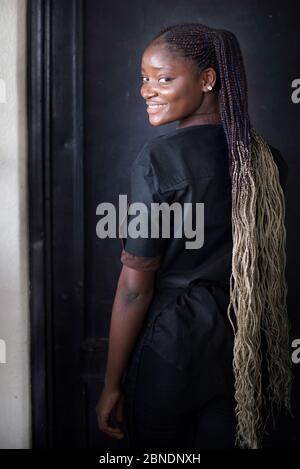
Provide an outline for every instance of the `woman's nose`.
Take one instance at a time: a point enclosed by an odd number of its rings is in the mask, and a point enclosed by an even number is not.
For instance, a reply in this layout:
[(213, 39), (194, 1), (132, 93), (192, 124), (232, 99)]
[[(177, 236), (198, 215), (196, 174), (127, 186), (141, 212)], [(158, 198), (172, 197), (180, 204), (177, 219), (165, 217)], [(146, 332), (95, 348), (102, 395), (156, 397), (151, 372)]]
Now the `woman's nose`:
[(148, 99), (156, 95), (157, 95), (157, 93), (155, 89), (150, 85), (148, 84), (144, 84), (141, 88), (141, 94), (144, 99)]

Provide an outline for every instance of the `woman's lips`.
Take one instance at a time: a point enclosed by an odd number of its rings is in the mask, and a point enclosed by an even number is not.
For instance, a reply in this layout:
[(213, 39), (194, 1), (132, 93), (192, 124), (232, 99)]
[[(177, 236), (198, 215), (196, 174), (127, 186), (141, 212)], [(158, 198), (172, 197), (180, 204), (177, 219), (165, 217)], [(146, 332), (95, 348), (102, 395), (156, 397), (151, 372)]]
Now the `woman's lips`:
[(147, 111), (149, 114), (153, 114), (161, 111), (167, 104), (156, 104), (152, 103), (154, 104), (148, 104), (147, 107)]

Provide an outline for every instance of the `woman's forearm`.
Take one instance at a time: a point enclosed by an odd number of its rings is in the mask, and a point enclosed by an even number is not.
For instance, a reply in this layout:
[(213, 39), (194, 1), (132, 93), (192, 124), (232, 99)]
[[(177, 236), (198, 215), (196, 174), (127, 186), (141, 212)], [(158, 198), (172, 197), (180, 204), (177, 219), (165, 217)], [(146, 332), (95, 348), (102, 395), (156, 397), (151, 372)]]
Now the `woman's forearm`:
[(105, 377), (105, 386), (109, 387), (113, 389), (120, 388), (123, 374), (126, 368), (132, 350), (142, 326), (153, 295), (153, 290), (148, 293), (138, 294), (132, 294), (121, 286), (118, 285), (113, 305), (110, 327), (107, 365)]

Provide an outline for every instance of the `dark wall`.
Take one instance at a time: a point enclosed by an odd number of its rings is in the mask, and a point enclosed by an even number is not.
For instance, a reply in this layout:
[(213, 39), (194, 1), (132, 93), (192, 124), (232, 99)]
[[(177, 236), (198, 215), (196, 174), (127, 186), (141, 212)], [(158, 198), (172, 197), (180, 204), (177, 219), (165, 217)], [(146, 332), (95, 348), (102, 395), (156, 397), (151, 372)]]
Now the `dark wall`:
[[(85, 153), (87, 157), (88, 198), (91, 202), (88, 209), (91, 242), (89, 246), (93, 263), (90, 270), (89, 297), (94, 299), (90, 316), (96, 318), (100, 297), (95, 298), (93, 292), (97, 291), (97, 285), (102, 284), (102, 295), (112, 296), (120, 268), (118, 240), (97, 240), (93, 235), (94, 225), (93, 221), (95, 205), (103, 200), (117, 203), (119, 193), (127, 193), (127, 177), (130, 164), (146, 139), (172, 129), (173, 123), (159, 128), (150, 126), (143, 101), (139, 92), (140, 85), (139, 70), (143, 47), (161, 28), (177, 22), (198, 21), (208, 25), (233, 31), (239, 39), (244, 58), (248, 78), (250, 115), (254, 126), (271, 144), (279, 149), (289, 166), (289, 176), (286, 195), (287, 212), (286, 216), (288, 237), (288, 258), (287, 271), (289, 290), (288, 303), (292, 326), (292, 339), (300, 337), (300, 325), (298, 299), (298, 268), (300, 261), (298, 228), (300, 224), (298, 177), (300, 170), (300, 150), (299, 129), (300, 105), (292, 102), (292, 80), (300, 78), (299, 29), (299, 2), (249, 1), (242, 2), (209, 0), (145, 1), (115, 2), (88, 0), (85, 4), (85, 91), (86, 113), (85, 136), (86, 140)], [(287, 428), (280, 436), (286, 443), (290, 439), (295, 444), (295, 423), (292, 428)], [(300, 364), (294, 366), (298, 393)], [(103, 317), (95, 320), (95, 334), (101, 327)], [(108, 307), (106, 319), (106, 328), (110, 311)], [(299, 405), (295, 400), (296, 412), (299, 413)]]
[[(100, 240), (96, 235), (96, 206), (102, 202), (110, 202), (117, 206), (119, 194), (128, 194), (129, 169), (140, 148), (148, 138), (172, 130), (176, 122), (159, 128), (150, 126), (144, 102), (140, 95), (140, 63), (144, 45), (163, 27), (177, 22), (196, 21), (215, 27), (233, 31), (239, 39), (247, 70), (251, 121), (256, 129), (269, 143), (278, 148), (290, 167), (286, 194), (287, 250), (288, 303), (292, 326), (292, 340), (300, 337), (300, 323), (297, 298), (298, 288), (297, 268), (300, 263), (298, 228), (300, 224), (298, 177), (300, 166), (299, 120), (300, 105), (292, 102), (292, 81), (300, 78), (299, 21), (300, 5), (295, 2), (190, 0), (132, 0), (125, 2), (102, 0), (28, 0), (28, 91), (29, 143), (31, 324), (33, 437), (33, 447), (65, 447), (101, 448), (126, 447), (127, 441), (117, 442), (97, 430), (95, 406), (103, 384), (111, 310), (121, 264), (121, 243), (119, 239)], [(300, 364), (295, 363), (294, 420), (281, 418), (277, 432), (266, 444), (272, 447), (300, 447), (300, 405), (297, 397), (300, 393)]]
[[(292, 321), (292, 339), (300, 337), (300, 321), (298, 311), (298, 277), (297, 272), (300, 261), (298, 228), (300, 224), (298, 177), (300, 170), (300, 151), (299, 128), (300, 106), (292, 102), (292, 80), (300, 78), (299, 29), (299, 2), (254, 1), (180, 0), (175, 1), (166, 0), (162, 2), (157, 0), (121, 2), (86, 0), (85, 5), (85, 102), (86, 106), (85, 137), (85, 153), (87, 162), (86, 183), (89, 203), (87, 207), (88, 219), (87, 228), (90, 233), (89, 245), (91, 264), (89, 269), (88, 296), (91, 300), (91, 320), (96, 334), (104, 324), (104, 318), (97, 315), (99, 304), (99, 295), (109, 298), (113, 295), (121, 265), (119, 261), (120, 248), (117, 240), (99, 240), (94, 237), (94, 221), (95, 205), (102, 201), (111, 201), (117, 205), (118, 194), (127, 193), (129, 167), (140, 147), (149, 137), (166, 132), (173, 128), (173, 123), (163, 127), (154, 127), (149, 124), (144, 102), (140, 95), (140, 64), (143, 47), (161, 28), (177, 22), (198, 21), (208, 25), (233, 31), (239, 39), (244, 58), (248, 78), (250, 115), (254, 126), (271, 144), (279, 149), (289, 166), (289, 176), (286, 196), (287, 208), (288, 256), (289, 311)], [(295, 423), (279, 436), (286, 445), (290, 439), (295, 445)], [(299, 394), (299, 365), (294, 366)], [(108, 306), (105, 318), (105, 327), (107, 327), (110, 310)], [(101, 283), (101, 293), (94, 295)], [(299, 413), (298, 403), (294, 403)]]

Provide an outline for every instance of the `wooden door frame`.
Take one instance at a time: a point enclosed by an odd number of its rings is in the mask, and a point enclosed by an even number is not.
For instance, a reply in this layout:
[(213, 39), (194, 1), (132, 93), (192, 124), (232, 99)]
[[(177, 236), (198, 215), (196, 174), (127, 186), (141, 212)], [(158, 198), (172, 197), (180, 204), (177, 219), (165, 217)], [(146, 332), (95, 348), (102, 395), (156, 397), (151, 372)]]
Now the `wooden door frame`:
[[(82, 90), (83, 4), (82, 0), (27, 0), (27, 92), (28, 104), (27, 108), (28, 126), (28, 194), (30, 282), (31, 360), (32, 437), (32, 448), (52, 448), (54, 439), (53, 364), (53, 308), (52, 301), (53, 275), (52, 191), (52, 156), (57, 149), (56, 127), (61, 125), (64, 144), (72, 165), (72, 183), (76, 189), (76, 212), (79, 216), (76, 220), (77, 232), (71, 242), (79, 255), (75, 266), (76, 272), (81, 280), (80, 286), (74, 286), (74, 294), (79, 303), (83, 302), (84, 291), (83, 238), (83, 182), (80, 174), (83, 164), (83, 95)], [(67, 83), (70, 88), (66, 90), (64, 102), (58, 99)], [(58, 73), (59, 67), (53, 65), (54, 61), (61, 64), (62, 70)], [(68, 80), (61, 80), (61, 73), (67, 74)], [(52, 54), (55, 46), (55, 56)], [(64, 47), (57, 47), (60, 43)]]

